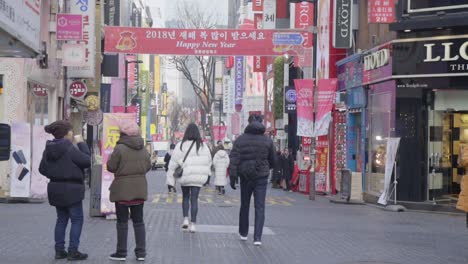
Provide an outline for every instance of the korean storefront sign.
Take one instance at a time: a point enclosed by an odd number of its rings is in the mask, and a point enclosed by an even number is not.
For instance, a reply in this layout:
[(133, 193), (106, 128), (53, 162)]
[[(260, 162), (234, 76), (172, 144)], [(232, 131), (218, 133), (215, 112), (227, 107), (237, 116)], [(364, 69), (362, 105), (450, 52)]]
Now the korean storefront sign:
[(297, 135), (305, 137), (313, 137), (313, 116), (314, 108), (313, 110), (314, 99), (313, 95), (314, 89), (314, 79), (295, 79), (294, 82), (296, 88), (297, 106)]
[(243, 93), (245, 89), (245, 81), (244, 74), (245, 76), (244, 65), (244, 57), (238, 55), (235, 59), (235, 108), (236, 112), (240, 112), (242, 109), (243, 97)]
[(73, 14), (81, 15), (83, 19), (83, 39), (75, 42), (78, 44), (83, 44), (86, 50), (85, 57), (85, 64), (81, 66), (73, 66), (69, 67), (67, 73), (69, 78), (94, 78), (95, 72), (95, 58), (96, 50), (95, 27), (95, 12), (96, 0), (79, 0), (70, 2), (70, 13)]
[(72, 81), (69, 87), (69, 92), (71, 97), (77, 99), (82, 98), (86, 95), (87, 91), (87, 87), (85, 83), (82, 81)]
[(368, 3), (368, 22), (371, 23), (381, 23), (383, 24), (388, 23), (392, 23), (394, 22), (395, 14), (395, 5), (394, 0), (369, 0)]
[(285, 102), (284, 107), (285, 107), (284, 112), (287, 113), (295, 113), (296, 111), (296, 107), (297, 97), (296, 90), (294, 86), (286, 86), (285, 89), (285, 94), (284, 98)]
[(57, 40), (72, 40), (79, 41), (83, 39), (83, 19), (81, 14), (57, 14), (56, 29), (56, 36)]
[(352, 36), (353, 38), (352, 29), (352, 22), (353, 16), (352, 18), (353, 11), (352, 13), (353, 1), (351, 0), (334, 0), (334, 5), (333, 16), (334, 20), (333, 27), (333, 47), (338, 48), (350, 48), (352, 45)]
[[(197, 29), (143, 28), (121, 27), (105, 27), (105, 52), (112, 53), (153, 54), (212, 56), (229, 55), (263, 56), (282, 55), (286, 53), (294, 54), (294, 47), (308, 46), (310, 44), (305, 40), (312, 38), (311, 33), (288, 31), (245, 29), (234, 30), (224, 29), (205, 30)], [(275, 40), (281, 40), (281, 42), (275, 42)]]
[(130, 113), (126, 114), (118, 113), (105, 113), (103, 118), (102, 162), (103, 166), (102, 167), (101, 194), (101, 213), (105, 215), (115, 213), (114, 203), (109, 201), (109, 197), (110, 191), (109, 189), (114, 179), (114, 174), (108, 171), (106, 165), (120, 137), (119, 125), (119, 121), (123, 120), (127, 120), (135, 122), (135, 114)]
[(34, 83), (31, 87), (33, 94), (38, 97), (47, 97), (48, 95), (48, 91), (47, 87), (43, 86), (44, 85)]
[(38, 52), (40, 48), (40, 25), (41, 27), (40, 14), (41, 0), (0, 0), (0, 27), (30, 48)]
[(263, 28), (266, 29), (272, 29), (276, 28), (276, 0), (262, 0), (264, 1), (263, 5)]

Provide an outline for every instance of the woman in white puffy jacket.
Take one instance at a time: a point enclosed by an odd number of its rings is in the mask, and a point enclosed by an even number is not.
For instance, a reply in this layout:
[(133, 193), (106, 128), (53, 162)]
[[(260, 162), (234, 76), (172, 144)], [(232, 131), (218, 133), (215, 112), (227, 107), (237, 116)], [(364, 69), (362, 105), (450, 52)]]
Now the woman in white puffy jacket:
[[(182, 141), (176, 145), (169, 164), (166, 182), (169, 185), (175, 186), (175, 180), (182, 186), (183, 200), (182, 205), (184, 218), (182, 228), (184, 231), (197, 232), (195, 227), (198, 210), (198, 198), (200, 190), (203, 185), (207, 180), (210, 173), (212, 164), (211, 153), (208, 147), (203, 142), (198, 127), (193, 123), (188, 125)], [(178, 166), (182, 166), (183, 172), (182, 177), (178, 179), (173, 178), (174, 172)], [(188, 214), (190, 208), (191, 221), (189, 222)], [(183, 162), (184, 158), (188, 152), (187, 159)]]
[(229, 166), (230, 161), (228, 153), (225, 151), (223, 146), (220, 146), (213, 159), (213, 163), (215, 172), (215, 178), (214, 183), (218, 192), (219, 195), (224, 195), (225, 191), (224, 186), (227, 185), (227, 169)]

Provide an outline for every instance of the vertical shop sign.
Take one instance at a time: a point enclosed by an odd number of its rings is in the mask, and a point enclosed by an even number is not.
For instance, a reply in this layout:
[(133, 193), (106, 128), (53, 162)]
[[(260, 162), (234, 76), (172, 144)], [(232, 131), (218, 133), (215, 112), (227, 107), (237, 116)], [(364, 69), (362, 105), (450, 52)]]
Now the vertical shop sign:
[(86, 49), (86, 63), (82, 66), (72, 66), (68, 68), (67, 74), (69, 78), (95, 78), (95, 56), (96, 50), (95, 27), (95, 13), (96, 0), (87, 0), (85, 1), (71, 1), (70, 13), (73, 14), (81, 15), (83, 19), (83, 39), (75, 43), (80, 44), (84, 44)]
[(114, 203), (109, 200), (110, 188), (111, 184), (114, 179), (114, 174), (108, 171), (106, 165), (120, 137), (119, 122), (123, 120), (127, 120), (135, 122), (135, 115), (131, 113), (123, 114), (125, 113), (104, 113), (103, 126), (102, 161), (103, 167), (102, 165), (101, 199), (101, 213), (105, 215), (115, 213)]
[(254, 59), (253, 64), (253, 68), (254, 66), (253, 72), (261, 73), (266, 72), (267, 66), (267, 57), (259, 56), (254, 56), (253, 59)]
[(139, 87), (141, 98), (141, 105), (142, 103), (141, 114), (143, 116), (147, 116), (149, 99), (149, 90), (148, 92), (149, 84), (149, 72), (145, 70), (141, 70), (139, 76), (140, 80), (139, 83)]
[(333, 47), (338, 48), (350, 48), (352, 45), (352, 10), (353, 4), (352, 0), (334, 0), (333, 19), (334, 19), (333, 28)]
[(264, 0), (263, 13), (263, 28), (266, 29), (272, 29), (276, 28), (276, 0)]
[(297, 135), (305, 137), (312, 137), (314, 133), (313, 128), (313, 110), (314, 99), (313, 95), (314, 89), (314, 79), (295, 79), (294, 81), (296, 89), (297, 105)]
[(285, 89), (285, 94), (284, 98), (285, 102), (285, 113), (292, 113), (296, 112), (296, 103), (297, 99), (296, 90), (294, 86), (286, 86)]
[[(252, 3), (252, 8), (253, 12), (262, 12), (263, 10), (264, 0), (253, 0)], [(266, 0), (267, 1), (269, 0)]]
[(83, 20), (82, 15), (78, 14), (57, 14), (56, 29), (56, 40), (70, 40), (79, 41), (83, 39)]
[(368, 5), (368, 22), (371, 23), (380, 23), (384, 24), (389, 23), (393, 23), (395, 20), (395, 5), (394, 0), (369, 0)]
[(325, 193), (327, 190), (327, 186), (328, 164), (328, 151), (329, 153), (328, 136), (322, 136), (318, 138), (316, 146), (316, 166), (315, 170), (316, 174), (316, 179), (315, 183), (317, 192), (321, 192)]
[(31, 173), (30, 174), (31, 168), (31, 127), (29, 123), (19, 122), (14, 122), (11, 127), (11, 150), (12, 156), (10, 160), (11, 167), (10, 188), (10, 197), (28, 198), (30, 195)]
[(236, 112), (240, 112), (242, 110), (243, 98), (243, 93), (245, 89), (244, 87), (245, 85), (245, 81), (244, 74), (245, 76), (244, 67), (244, 57), (238, 55), (235, 59), (235, 108)]

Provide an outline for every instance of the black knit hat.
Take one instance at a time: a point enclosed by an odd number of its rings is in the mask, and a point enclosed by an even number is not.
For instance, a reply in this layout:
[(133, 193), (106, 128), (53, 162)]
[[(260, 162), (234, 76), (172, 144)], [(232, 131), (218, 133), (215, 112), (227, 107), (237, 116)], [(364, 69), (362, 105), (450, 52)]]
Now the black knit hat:
[(56, 139), (60, 139), (65, 137), (73, 128), (70, 122), (69, 122), (65, 120), (58, 120), (60, 121), (56, 121), (50, 124), (45, 127), (45, 132), (46, 132), (53, 135)]

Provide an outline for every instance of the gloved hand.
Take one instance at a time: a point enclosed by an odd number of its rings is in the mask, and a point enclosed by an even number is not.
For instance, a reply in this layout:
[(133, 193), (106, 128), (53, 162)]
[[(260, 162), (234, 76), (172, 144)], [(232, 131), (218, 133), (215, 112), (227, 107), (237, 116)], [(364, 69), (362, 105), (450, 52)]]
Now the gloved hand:
[(231, 177), (230, 180), (230, 185), (233, 190), (236, 190), (236, 183), (235, 179)]

